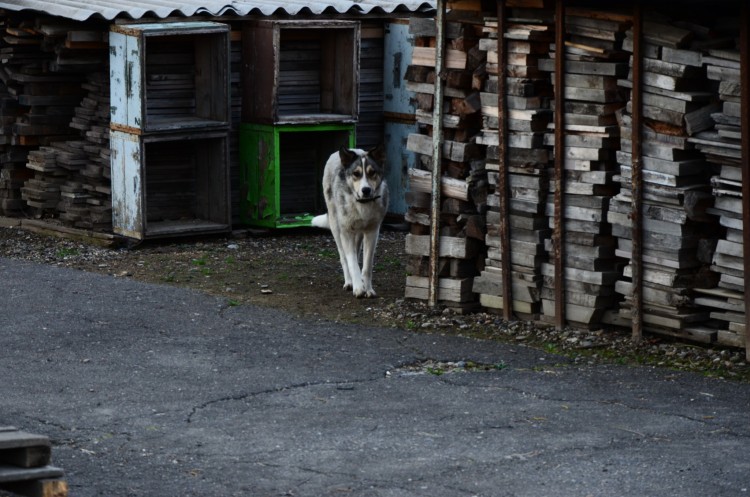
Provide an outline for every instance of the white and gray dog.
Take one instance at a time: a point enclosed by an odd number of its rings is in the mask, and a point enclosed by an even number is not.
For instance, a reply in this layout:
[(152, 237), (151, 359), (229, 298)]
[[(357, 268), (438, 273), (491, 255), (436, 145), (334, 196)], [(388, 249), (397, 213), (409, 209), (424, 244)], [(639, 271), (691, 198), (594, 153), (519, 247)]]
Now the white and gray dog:
[[(387, 212), (389, 197), (388, 187), (384, 177), (385, 148), (381, 145), (368, 151), (343, 148), (331, 155), (325, 166), (322, 182), (327, 213), (313, 218), (312, 226), (330, 229), (336, 242), (344, 275), (344, 289), (353, 291), (354, 297), (376, 297), (372, 282), (374, 256), (381, 224)], [(359, 259), (360, 252), (362, 256), (362, 266), (360, 270)]]

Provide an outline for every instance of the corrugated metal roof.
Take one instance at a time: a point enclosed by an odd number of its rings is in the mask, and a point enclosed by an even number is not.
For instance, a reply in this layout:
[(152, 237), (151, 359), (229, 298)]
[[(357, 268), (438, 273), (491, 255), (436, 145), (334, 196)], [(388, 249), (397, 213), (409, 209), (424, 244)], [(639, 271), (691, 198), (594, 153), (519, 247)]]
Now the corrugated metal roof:
[(435, 8), (436, 1), (415, 0), (389, 1), (365, 0), (356, 1), (348, 0), (319, 0), (314, 2), (287, 0), (236, 0), (232, 1), (220, 0), (122, 0), (115, 2), (108, 0), (60, 0), (52, 1), (30, 0), (0, 0), (0, 7), (12, 11), (31, 10), (80, 21), (96, 18), (111, 20), (118, 18), (140, 19), (146, 17), (164, 18), (173, 16), (184, 17), (205, 14), (216, 16), (229, 15), (260, 15), (264, 16), (309, 14), (316, 15), (325, 13), (344, 14), (361, 14), (376, 13), (385, 14), (419, 12), (428, 11)]

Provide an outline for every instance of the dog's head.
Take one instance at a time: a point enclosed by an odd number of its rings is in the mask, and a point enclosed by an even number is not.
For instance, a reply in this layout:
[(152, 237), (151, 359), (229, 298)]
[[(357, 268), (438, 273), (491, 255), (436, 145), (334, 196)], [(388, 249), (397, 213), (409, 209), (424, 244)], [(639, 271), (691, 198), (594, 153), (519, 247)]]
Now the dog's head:
[(340, 158), (343, 168), (341, 172), (343, 178), (353, 191), (358, 202), (369, 202), (380, 198), (384, 181), (385, 149), (380, 145), (368, 151), (353, 150), (342, 147), (339, 151)]

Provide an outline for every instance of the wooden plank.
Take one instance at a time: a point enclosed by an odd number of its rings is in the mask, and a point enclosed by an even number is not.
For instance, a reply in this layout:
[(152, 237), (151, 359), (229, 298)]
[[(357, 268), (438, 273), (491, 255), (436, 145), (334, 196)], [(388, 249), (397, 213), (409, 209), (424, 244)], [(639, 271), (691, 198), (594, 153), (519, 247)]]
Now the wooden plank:
[[(448, 177), (443, 175), (441, 178), (441, 195), (459, 200), (468, 201), (468, 185), (466, 181)], [(415, 192), (420, 193), (432, 193), (431, 183), (432, 179), (432, 172), (414, 168), (409, 168), (410, 189)]]
[(30, 497), (68, 497), (68, 485), (66, 481), (58, 479), (36, 479), (32, 480), (4, 483), (0, 483), (0, 488), (11, 492), (15, 494)]
[[(447, 257), (461, 259), (468, 259), (477, 255), (479, 247), (479, 243), (474, 238), (464, 238), (444, 236), (440, 236), (439, 247), (439, 257)], [(405, 252), (410, 255), (426, 256), (430, 256), (430, 237), (427, 235), (419, 235), (407, 234), (405, 241)]]
[[(427, 67), (435, 67), (436, 49), (433, 47), (413, 47), (412, 64)], [(444, 69), (467, 69), (467, 54), (461, 51), (452, 49), (446, 49), (444, 57)]]
[[(471, 288), (472, 282), (472, 278), (455, 279), (445, 278), (438, 278), (437, 301), (462, 303), (471, 301), (475, 298)], [(428, 296), (429, 278), (420, 276), (407, 276), (405, 290), (405, 298), (412, 298), (422, 300), (427, 300)]]
[(63, 477), (64, 473), (62, 469), (52, 466), (47, 466), (32, 468), (21, 468), (14, 466), (4, 464), (0, 464), (0, 483), (5, 483), (29, 480), (57, 478)]
[[(525, 302), (518, 300), (512, 300), (511, 305), (513, 312), (529, 315), (539, 313), (539, 303)], [(479, 294), (479, 303), (485, 308), (490, 309), (504, 309), (503, 298), (502, 296), (491, 295), (487, 294)]]

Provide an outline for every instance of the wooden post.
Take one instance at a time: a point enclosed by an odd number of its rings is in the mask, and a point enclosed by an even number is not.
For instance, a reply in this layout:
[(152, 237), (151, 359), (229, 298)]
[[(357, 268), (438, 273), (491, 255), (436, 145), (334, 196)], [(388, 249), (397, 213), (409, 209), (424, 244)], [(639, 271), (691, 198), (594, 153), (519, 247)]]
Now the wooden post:
[(509, 214), (510, 210), (507, 162), (508, 153), (507, 148), (507, 133), (506, 76), (507, 49), (504, 38), (506, 17), (505, 0), (497, 0), (497, 17), (498, 21), (497, 32), (498, 72), (498, 146), (499, 166), (497, 189), (499, 197), (499, 230), (500, 238), (503, 297), (503, 318), (509, 321), (512, 317), (512, 291), (510, 243), (510, 227)]
[[(744, 282), (745, 316), (750, 315), (750, 212), (746, 203), (750, 196), (750, 109), (746, 108), (750, 100), (750, 46), (750, 8), (747, 2), (742, 2), (741, 13), (740, 40), (740, 51), (741, 103), (741, 168), (743, 205), (742, 213), (743, 225), (743, 248)], [(750, 325), (745, 326), (745, 338), (746, 360), (750, 360)]]
[(642, 186), (642, 168), (641, 129), (642, 125), (641, 82), (642, 60), (640, 49), (642, 34), (642, 6), (640, 0), (636, 0), (634, 6), (633, 22), (632, 91), (631, 99), (632, 103), (632, 165), (632, 203), (631, 207), (632, 225), (632, 253), (631, 257), (632, 273), (632, 340), (638, 343), (642, 338), (643, 273), (642, 260), (642, 212), (641, 208), (643, 195)]
[(446, 6), (444, 0), (438, 0), (437, 5), (436, 24), (435, 79), (434, 90), (432, 152), (432, 185), (430, 232), (429, 279), (428, 298), (428, 306), (437, 307), (438, 298), (439, 280), (438, 274), (439, 258), (440, 220), (441, 194), (441, 183), (442, 173), (441, 169), (442, 155), (442, 127), (444, 83), (443, 67), (445, 48), (445, 16)]
[(555, 323), (557, 329), (563, 329), (565, 322), (565, 284), (563, 263), (564, 259), (564, 222), (563, 218), (564, 210), (564, 139), (565, 135), (564, 100), (565, 90), (564, 86), (565, 58), (565, 9), (564, 0), (557, 0), (556, 5), (555, 30), (555, 110), (555, 135), (554, 139), (555, 159), (554, 163), (555, 177), (553, 244), (553, 252), (555, 272)]

